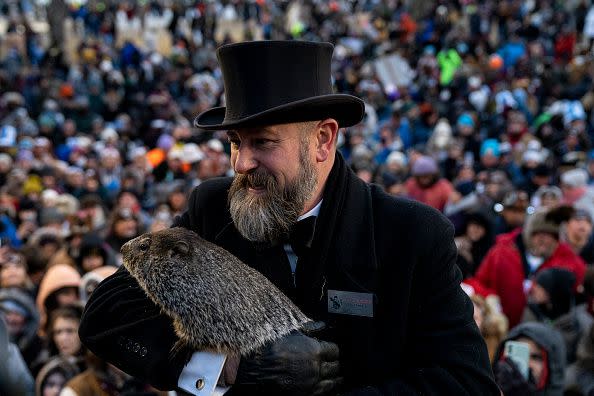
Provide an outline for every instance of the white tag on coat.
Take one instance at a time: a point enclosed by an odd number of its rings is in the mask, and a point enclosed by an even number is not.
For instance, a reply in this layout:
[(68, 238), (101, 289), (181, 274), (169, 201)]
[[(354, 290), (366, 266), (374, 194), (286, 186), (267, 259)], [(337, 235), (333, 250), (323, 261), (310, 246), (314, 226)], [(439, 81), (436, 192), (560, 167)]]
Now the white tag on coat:
[(364, 293), (344, 291), (334, 290), (328, 290), (328, 313), (343, 314), (357, 316), (372, 317), (374, 316), (373, 295), (372, 293)]

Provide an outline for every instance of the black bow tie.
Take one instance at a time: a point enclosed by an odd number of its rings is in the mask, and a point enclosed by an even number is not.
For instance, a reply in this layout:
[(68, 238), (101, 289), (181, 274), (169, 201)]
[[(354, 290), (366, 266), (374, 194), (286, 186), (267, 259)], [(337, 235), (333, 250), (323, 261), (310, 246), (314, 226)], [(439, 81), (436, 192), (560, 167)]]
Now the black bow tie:
[(316, 222), (317, 216), (310, 216), (296, 223), (295, 223), (291, 229), (289, 236), (289, 242), (294, 251), (297, 256), (300, 256), (308, 250), (311, 246), (313, 241)]

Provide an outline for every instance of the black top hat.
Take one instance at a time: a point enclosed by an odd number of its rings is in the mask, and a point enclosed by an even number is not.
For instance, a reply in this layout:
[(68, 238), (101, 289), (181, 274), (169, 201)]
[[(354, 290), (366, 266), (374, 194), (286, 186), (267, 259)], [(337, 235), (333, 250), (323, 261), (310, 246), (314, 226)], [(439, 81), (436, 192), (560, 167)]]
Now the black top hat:
[(331, 79), (331, 60), (333, 49), (333, 44), (298, 41), (254, 41), (221, 46), (216, 52), (223, 74), (227, 107), (212, 108), (198, 115), (194, 122), (196, 127), (207, 130), (212, 130), (259, 126), (333, 118), (337, 120), (340, 127), (352, 126), (360, 122), (364, 114), (363, 100), (350, 95), (333, 93)]

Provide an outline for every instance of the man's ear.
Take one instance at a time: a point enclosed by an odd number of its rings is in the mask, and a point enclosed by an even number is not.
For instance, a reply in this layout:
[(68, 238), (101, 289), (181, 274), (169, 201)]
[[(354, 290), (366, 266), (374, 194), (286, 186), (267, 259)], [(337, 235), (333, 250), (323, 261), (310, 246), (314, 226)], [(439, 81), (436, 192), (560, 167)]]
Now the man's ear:
[(316, 128), (316, 162), (323, 162), (327, 160), (330, 155), (334, 152), (339, 127), (337, 121), (331, 118), (329, 118), (319, 122)]

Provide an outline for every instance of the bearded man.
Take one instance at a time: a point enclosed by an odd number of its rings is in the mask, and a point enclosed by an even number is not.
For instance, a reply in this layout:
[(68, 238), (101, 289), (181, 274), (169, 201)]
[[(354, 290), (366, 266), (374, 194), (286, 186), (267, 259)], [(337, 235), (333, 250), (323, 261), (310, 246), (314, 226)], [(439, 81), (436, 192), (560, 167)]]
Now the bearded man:
[(473, 305), (460, 287), (461, 275), (457, 267), (452, 225), (437, 211), (425, 205), (393, 197), (357, 178), (336, 149), (338, 130), (358, 123), (364, 115), (363, 102), (356, 97), (332, 93), (330, 66), (333, 46), (327, 43), (265, 41), (234, 44), (221, 47), (217, 53), (225, 82), (227, 106), (211, 109), (199, 115), (194, 123), (201, 129), (227, 131), (235, 177), (210, 180), (199, 185), (189, 197), (189, 208), (174, 225), (186, 227), (224, 248), (267, 277), (313, 320), (325, 322), (325, 328), (315, 333), (295, 332), (240, 360), (238, 368), (225, 367), (225, 375), (219, 379), (224, 357), (204, 351), (170, 353), (177, 339), (170, 320), (148, 298), (124, 268), (98, 286), (88, 303), (80, 328), (81, 339), (96, 354), (161, 389), (182, 389), (193, 394), (276, 395), (353, 395), (438, 394), (499, 395), (492, 376), (486, 348), (473, 319)]

